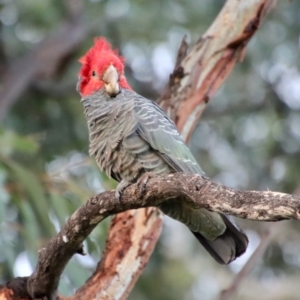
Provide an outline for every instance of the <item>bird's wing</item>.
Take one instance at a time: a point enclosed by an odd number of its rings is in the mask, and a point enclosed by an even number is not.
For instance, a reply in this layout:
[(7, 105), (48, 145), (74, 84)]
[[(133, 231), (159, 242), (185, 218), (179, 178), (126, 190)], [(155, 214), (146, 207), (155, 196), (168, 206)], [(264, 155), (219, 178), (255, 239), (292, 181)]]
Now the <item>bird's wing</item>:
[(204, 174), (202, 170), (191, 152), (184, 142), (177, 129), (174, 123), (167, 117), (163, 111), (157, 104), (138, 95), (136, 96), (134, 109), (137, 126), (137, 132), (153, 149), (157, 150), (159, 154), (174, 171), (181, 172)]

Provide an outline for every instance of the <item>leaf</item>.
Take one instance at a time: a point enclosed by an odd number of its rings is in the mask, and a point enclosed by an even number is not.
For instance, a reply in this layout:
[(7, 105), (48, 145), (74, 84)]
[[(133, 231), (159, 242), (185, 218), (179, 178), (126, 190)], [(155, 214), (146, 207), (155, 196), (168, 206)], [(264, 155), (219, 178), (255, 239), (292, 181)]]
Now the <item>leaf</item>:
[(4, 157), (0, 155), (0, 159), (10, 168), (17, 183), (21, 184), (21, 185), (24, 190), (27, 197), (26, 197), (38, 222), (39, 227), (41, 228), (43, 233), (47, 237), (51, 237), (55, 232), (53, 224), (51, 222), (48, 214), (50, 206), (50, 201), (46, 196), (46, 192), (41, 184), (34, 174), (30, 171), (8, 158)]
[(28, 136), (21, 136), (15, 133), (14, 131), (10, 130), (4, 130), (0, 128), (0, 153), (4, 155), (8, 155), (14, 152), (14, 151), (18, 151), (24, 153), (32, 154), (37, 152), (36, 151), (38, 150), (39, 146), (36, 140), (37, 138), (38, 137)]

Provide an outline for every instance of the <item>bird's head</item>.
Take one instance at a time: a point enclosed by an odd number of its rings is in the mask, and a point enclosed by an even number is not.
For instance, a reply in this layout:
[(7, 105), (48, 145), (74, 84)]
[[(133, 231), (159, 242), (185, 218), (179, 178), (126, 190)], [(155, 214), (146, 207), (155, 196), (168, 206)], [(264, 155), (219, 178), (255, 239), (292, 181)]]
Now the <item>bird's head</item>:
[(121, 88), (131, 89), (124, 75), (124, 58), (118, 55), (118, 50), (112, 50), (111, 46), (104, 38), (100, 37), (101, 38), (95, 38), (94, 42), (94, 46), (90, 48), (84, 56), (80, 58), (79, 62), (82, 64), (79, 74), (79, 78), (78, 89), (82, 96), (87, 96), (99, 90), (104, 87), (105, 91), (111, 96), (116, 96), (120, 92)]

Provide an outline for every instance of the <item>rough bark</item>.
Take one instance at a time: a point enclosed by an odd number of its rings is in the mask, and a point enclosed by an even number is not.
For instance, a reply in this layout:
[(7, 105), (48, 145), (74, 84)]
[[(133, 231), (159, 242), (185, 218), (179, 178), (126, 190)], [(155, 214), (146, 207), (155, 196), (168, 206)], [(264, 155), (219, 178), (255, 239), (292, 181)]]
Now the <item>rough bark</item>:
[[(96, 270), (94, 276), (73, 296), (67, 299), (125, 299), (127, 295), (128, 285), (132, 282), (132, 278), (147, 261), (149, 254), (147, 247), (156, 236), (151, 235), (145, 236), (143, 231), (148, 225), (149, 218), (154, 211), (148, 207), (156, 206), (165, 201), (177, 201), (171, 199), (178, 198), (194, 208), (203, 208), (213, 211), (227, 214), (246, 219), (265, 221), (277, 221), (289, 219), (300, 220), (300, 196), (268, 191), (245, 191), (237, 190), (218, 184), (203, 176), (179, 173), (160, 176), (156, 176), (150, 179), (141, 194), (140, 187), (136, 184), (129, 186), (122, 195), (121, 204), (114, 196), (114, 191), (108, 191), (91, 198), (72, 215), (59, 233), (48, 243), (47, 247), (41, 250), (37, 267), (32, 275), (28, 278), (19, 278), (9, 283), (9, 287), (18, 286), (18, 291), (23, 295), (29, 294), (34, 299), (46, 296), (51, 300), (55, 292), (57, 284), (65, 266), (74, 254), (83, 252), (82, 247), (82, 242), (97, 225), (108, 216), (129, 210), (130, 218), (123, 219), (123, 226), (121, 233), (113, 221), (108, 241), (106, 260), (102, 261), (98, 267), (101, 271)], [(134, 217), (137, 212), (136, 208), (146, 208), (140, 211), (146, 215), (137, 222)], [(131, 231), (131, 226), (138, 226), (140, 232), (135, 236), (128, 235)], [(102, 271), (111, 279), (108, 281), (99, 281), (97, 276), (102, 276)], [(110, 238), (119, 239), (119, 244), (111, 249)], [(96, 283), (100, 286), (95, 294), (95, 289), (89, 288)], [(121, 277), (115, 277), (115, 269), (122, 273)], [(124, 254), (129, 262), (124, 263)], [(123, 241), (123, 236), (127, 237), (123, 245)], [(116, 289), (121, 292), (116, 295)], [(103, 282), (107, 283), (104, 287)]]
[[(120, 214), (118, 219), (115, 218), (112, 222), (107, 241), (106, 249), (104, 255), (105, 259), (101, 260), (94, 273), (82, 288), (78, 290), (74, 296), (69, 299), (77, 299), (126, 299), (130, 290), (134, 285), (139, 274), (139, 269), (145, 266), (149, 259), (153, 249), (148, 247), (154, 247), (160, 233), (161, 221), (161, 214), (159, 210), (150, 207), (146, 209), (133, 210)], [(95, 295), (93, 286), (97, 281), (97, 289), (98, 293)], [(119, 219), (123, 217), (122, 228), (119, 228)], [(120, 276), (116, 276), (115, 270), (119, 270)], [(101, 279), (104, 275), (105, 273), (105, 281)], [(151, 221), (154, 217), (156, 222)], [(116, 239), (120, 243), (115, 243)], [(119, 290), (119, 295), (115, 293)], [(132, 233), (134, 230), (134, 236)]]
[[(46, 295), (53, 300), (56, 285), (65, 265), (72, 255), (81, 250), (81, 243), (92, 229), (104, 218), (111, 214), (134, 208), (151, 206), (174, 196), (176, 192), (192, 205), (200, 205), (206, 208), (242, 217), (275, 220), (298, 217), (297, 199), (290, 195), (254, 192), (243, 192), (216, 186), (208, 180), (197, 176), (178, 174), (172, 177), (165, 176), (163, 181), (151, 178), (146, 189), (146, 194), (141, 198), (135, 197), (135, 202), (126, 202), (126, 197), (136, 192), (136, 185), (127, 189), (121, 205), (116, 204), (112, 192), (107, 192), (90, 200), (73, 215), (59, 234), (51, 240), (47, 247), (41, 251), (38, 264), (34, 273), (28, 278), (10, 282), (8, 286), (0, 291), (0, 299), (17, 299), (19, 294), (25, 299), (30, 299), (27, 292), (34, 296)], [(228, 75), (236, 62), (242, 59), (247, 43), (258, 28), (273, 1), (269, 0), (254, 0), (248, 1), (228, 0), (214, 23), (188, 54), (188, 45), (184, 40), (178, 55), (176, 66), (169, 83), (160, 100), (161, 105), (173, 119), (186, 140), (188, 140), (204, 108), (212, 96)], [(130, 211), (117, 215), (112, 224), (109, 235), (104, 256), (94, 273), (84, 286), (79, 289), (70, 299), (125, 299), (131, 290), (147, 262), (157, 241), (161, 229), (162, 221), (161, 214), (156, 208), (148, 208), (135, 211)], [(219, 201), (205, 202), (209, 197), (210, 193), (218, 190)], [(185, 188), (182, 182), (176, 181), (177, 176), (187, 180)], [(13, 294), (12, 298), (4, 297), (4, 292)], [(270, 207), (259, 202), (269, 200)], [(253, 213), (247, 211), (252, 204)], [(167, 189), (175, 182), (172, 189)], [(201, 184), (193, 181), (201, 180)], [(163, 182), (165, 190), (161, 190)], [(19, 84), (24, 84), (23, 78)], [(83, 210), (86, 215), (80, 215)], [(124, 221), (129, 225), (124, 227)], [(228, 202), (230, 198), (234, 202)]]
[(247, 44), (251, 38), (259, 28), (263, 20), (265, 15), (276, 2), (272, 0), (252, 0), (248, 1), (228, 0), (216, 19), (208, 30), (198, 41), (191, 51), (187, 54), (187, 48), (186, 40), (182, 43), (174, 72), (172, 74), (168, 85), (163, 92), (159, 101), (161, 106), (176, 123), (179, 130), (184, 138), (188, 141), (205, 107), (229, 74), (237, 62), (242, 60), (245, 54)]

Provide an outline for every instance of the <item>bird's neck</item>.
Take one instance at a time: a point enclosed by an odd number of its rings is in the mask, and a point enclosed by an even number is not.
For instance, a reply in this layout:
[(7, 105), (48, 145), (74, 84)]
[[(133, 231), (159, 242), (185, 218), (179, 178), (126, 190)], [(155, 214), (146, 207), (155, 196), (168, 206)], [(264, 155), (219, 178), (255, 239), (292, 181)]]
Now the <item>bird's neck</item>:
[(97, 107), (102, 106), (107, 104), (111, 98), (106, 92), (104, 88), (102, 88), (97, 91), (88, 95), (83, 95), (81, 101), (83, 104), (83, 106), (88, 106)]

